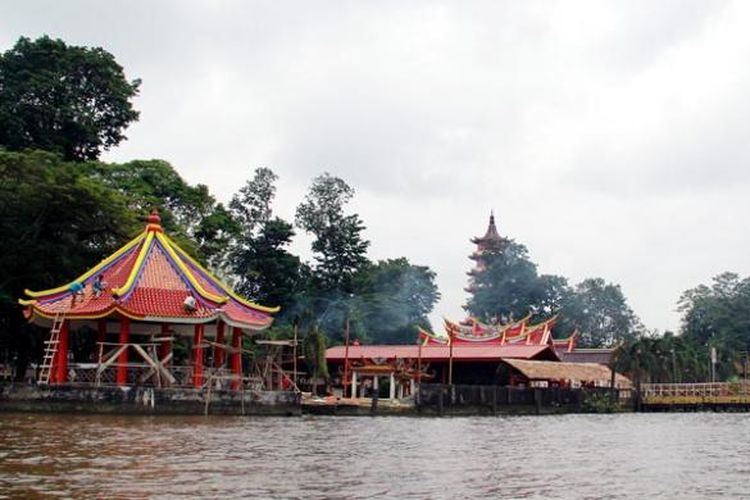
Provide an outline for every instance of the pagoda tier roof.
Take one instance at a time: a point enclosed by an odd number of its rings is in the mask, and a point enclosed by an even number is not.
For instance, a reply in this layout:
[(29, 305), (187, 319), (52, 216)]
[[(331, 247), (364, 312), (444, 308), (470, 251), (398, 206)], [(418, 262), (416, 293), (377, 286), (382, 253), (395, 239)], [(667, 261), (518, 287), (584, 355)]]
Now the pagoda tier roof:
[[(191, 257), (163, 232), (158, 214), (153, 212), (144, 231), (111, 255), (70, 283), (53, 289), (36, 292), (25, 290), (28, 299), (18, 301), (26, 307), (25, 314), (31, 322), (63, 315), (67, 319), (92, 319), (113, 316), (122, 316), (139, 321), (179, 324), (206, 323), (221, 320), (231, 326), (253, 330), (267, 328), (273, 321), (272, 314), (280, 308), (265, 307), (243, 299)], [(103, 279), (103, 292), (95, 294), (94, 283), (100, 275)], [(194, 307), (185, 307), (187, 296), (195, 299)]]
[(499, 241), (503, 239), (498, 232), (495, 223), (494, 213), (491, 212), (488, 227), (484, 235), (485, 236), (472, 238), (471, 242), (477, 244), (490, 241)]
[[(438, 361), (448, 361), (451, 357), (451, 348), (447, 345), (376, 345), (354, 346), (349, 345), (347, 354), (345, 346), (335, 346), (326, 350), (326, 359), (330, 361), (344, 361), (347, 357), (351, 361), (362, 359), (380, 359), (384, 360), (405, 359), (421, 359), (427, 362)], [(542, 358), (555, 360), (559, 359), (554, 350), (548, 345), (457, 345), (452, 348), (452, 357), (454, 361), (498, 361), (502, 359), (535, 359)]]

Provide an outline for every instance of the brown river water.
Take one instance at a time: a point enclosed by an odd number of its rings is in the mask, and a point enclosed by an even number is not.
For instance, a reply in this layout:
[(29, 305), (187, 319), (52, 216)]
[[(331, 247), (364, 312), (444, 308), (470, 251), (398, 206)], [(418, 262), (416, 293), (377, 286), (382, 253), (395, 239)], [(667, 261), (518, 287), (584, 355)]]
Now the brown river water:
[(402, 417), (302, 417), (278, 418), (220, 417), (155, 417), (0, 413), (0, 498), (70, 497), (75, 498), (504, 498), (750, 498), (750, 414), (643, 414), (519, 417), (416, 418)]

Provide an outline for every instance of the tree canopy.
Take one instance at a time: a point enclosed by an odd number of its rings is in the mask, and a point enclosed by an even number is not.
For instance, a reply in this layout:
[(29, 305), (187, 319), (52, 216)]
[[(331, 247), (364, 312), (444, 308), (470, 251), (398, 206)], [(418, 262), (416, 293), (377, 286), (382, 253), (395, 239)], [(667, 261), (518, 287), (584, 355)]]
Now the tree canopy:
[(600, 347), (613, 346), (624, 341), (634, 339), (642, 327), (637, 317), (628, 305), (619, 285), (607, 283), (601, 278), (588, 278), (571, 288), (565, 277), (554, 275), (538, 275), (536, 263), (532, 262), (525, 246), (511, 239), (501, 238), (487, 244), (485, 251), (478, 257), (479, 267), (471, 273), (470, 297), (466, 307), (471, 315), (490, 321), (508, 322), (531, 313), (534, 321), (544, 320), (559, 312), (560, 318), (554, 332), (559, 336), (566, 336), (578, 329), (579, 335), (579, 344), (586, 347)]
[(96, 159), (105, 150), (120, 143), (125, 137), (124, 132), (130, 123), (138, 119), (139, 114), (133, 107), (131, 101), (138, 93), (140, 80), (127, 80), (121, 67), (110, 53), (101, 48), (70, 46), (63, 41), (45, 36), (34, 40), (20, 38), (14, 47), (0, 55), (0, 144), (9, 150), (38, 149), (59, 153), (67, 160), (79, 161)]
[(340, 290), (348, 293), (352, 293), (352, 278), (367, 262), (366, 251), (370, 243), (361, 237), (365, 226), (357, 214), (345, 215), (344, 206), (351, 200), (354, 190), (340, 178), (325, 173), (315, 178), (304, 201), (297, 208), (295, 221), (297, 226), (313, 234), (315, 238), (312, 248), (316, 262), (315, 275), (319, 287), (326, 290)]

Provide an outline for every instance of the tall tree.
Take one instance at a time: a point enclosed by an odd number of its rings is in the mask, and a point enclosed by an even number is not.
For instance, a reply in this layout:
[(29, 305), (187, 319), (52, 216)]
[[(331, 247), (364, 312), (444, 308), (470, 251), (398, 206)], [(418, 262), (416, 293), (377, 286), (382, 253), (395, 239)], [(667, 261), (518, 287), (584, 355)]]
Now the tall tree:
[(366, 252), (370, 243), (362, 238), (364, 225), (357, 214), (345, 215), (344, 208), (354, 195), (354, 190), (340, 178), (325, 173), (314, 179), (306, 198), (297, 208), (295, 221), (297, 226), (311, 233), (315, 236), (312, 246), (316, 262), (315, 273), (319, 287), (323, 290), (338, 290), (348, 293), (353, 291), (353, 275), (367, 263)]
[(232, 253), (233, 270), (237, 278), (237, 290), (260, 303), (282, 307), (282, 318), (292, 321), (298, 294), (306, 288), (309, 272), (297, 256), (290, 253), (287, 249), (295, 233), (291, 224), (273, 215), (272, 206), (276, 191), (275, 183), (278, 177), (270, 168), (258, 168), (251, 179), (233, 196), (230, 206), (240, 226), (240, 232)]
[(0, 345), (6, 344), (17, 357), (18, 373), (23, 374), (29, 357), (38, 346), (40, 337), (23, 320), (17, 299), (22, 297), (24, 288), (36, 290), (58, 286), (69, 281), (113, 250), (142, 227), (133, 213), (127, 211), (124, 195), (87, 177), (79, 166), (64, 162), (56, 155), (39, 151), (25, 153), (0, 151), (0, 227)]
[(276, 192), (275, 183), (279, 177), (270, 169), (266, 167), (260, 167), (255, 170), (253, 178), (247, 181), (245, 185), (233, 196), (230, 207), (242, 225), (242, 232), (245, 237), (252, 237), (257, 229), (272, 218), (272, 205)]
[(64, 41), (45, 36), (33, 41), (27, 38), (20, 38), (13, 48), (0, 55), (0, 144), (10, 150), (39, 149), (60, 153), (68, 160), (80, 161), (98, 158), (102, 151), (118, 144), (125, 139), (124, 131), (139, 115), (130, 102), (137, 95), (141, 80), (127, 80), (121, 67), (111, 54), (101, 48), (90, 48), (67, 45)]
[(243, 239), (233, 254), (233, 269), (238, 280), (236, 284), (237, 290), (244, 295), (260, 303), (282, 307), (282, 313), (290, 322), (293, 318), (286, 314), (291, 309), (298, 297), (298, 293), (306, 287), (309, 272), (298, 257), (286, 250), (294, 234), (292, 225), (279, 218), (275, 218), (266, 222), (255, 237)]

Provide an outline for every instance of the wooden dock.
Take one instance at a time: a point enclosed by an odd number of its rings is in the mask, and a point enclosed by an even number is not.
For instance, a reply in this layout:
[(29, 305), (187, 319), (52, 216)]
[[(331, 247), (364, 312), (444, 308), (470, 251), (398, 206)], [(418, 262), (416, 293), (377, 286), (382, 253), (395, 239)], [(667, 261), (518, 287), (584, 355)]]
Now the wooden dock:
[(737, 382), (703, 383), (669, 384), (642, 384), (640, 396), (641, 406), (644, 411), (696, 411), (705, 410), (750, 411), (750, 383), (744, 380)]

